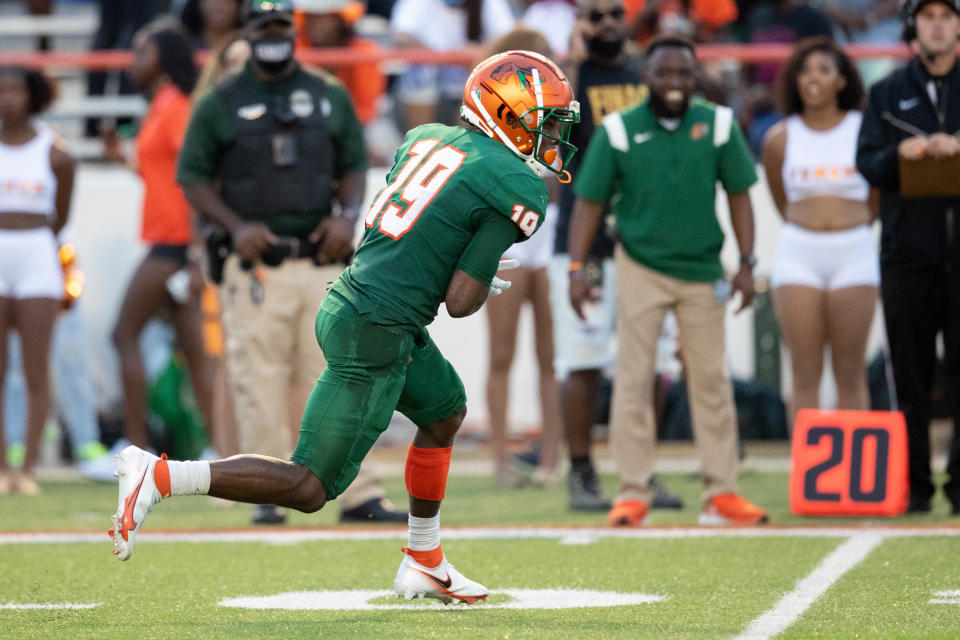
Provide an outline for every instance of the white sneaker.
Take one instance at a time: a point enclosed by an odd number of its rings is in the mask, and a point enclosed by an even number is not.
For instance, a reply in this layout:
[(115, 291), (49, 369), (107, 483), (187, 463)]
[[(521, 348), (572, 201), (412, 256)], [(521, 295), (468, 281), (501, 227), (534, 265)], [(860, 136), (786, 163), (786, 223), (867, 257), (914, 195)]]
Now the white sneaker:
[(435, 598), (447, 604), (453, 602), (471, 604), (487, 598), (488, 590), (482, 585), (466, 578), (449, 563), (445, 556), (440, 565), (434, 568), (428, 568), (416, 562), (413, 557), (405, 553), (395, 579), (395, 590), (398, 596), (409, 600), (415, 596)]
[(160, 458), (131, 444), (116, 456), (116, 474), (119, 479), (119, 495), (117, 511), (112, 517), (114, 527), (109, 532), (114, 541), (114, 554), (121, 560), (127, 560), (132, 554), (136, 536), (143, 521), (154, 505), (162, 499), (154, 480), (154, 467)]

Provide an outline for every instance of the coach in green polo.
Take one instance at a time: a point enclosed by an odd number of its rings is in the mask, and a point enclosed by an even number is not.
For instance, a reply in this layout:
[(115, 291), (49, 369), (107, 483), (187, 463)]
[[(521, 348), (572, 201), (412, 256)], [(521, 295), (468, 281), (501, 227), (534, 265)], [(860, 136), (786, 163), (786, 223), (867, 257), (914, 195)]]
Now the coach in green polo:
[[(601, 219), (604, 202), (611, 202), (620, 242), (616, 255), (619, 346), (610, 429), (612, 449), (621, 477), (621, 489), (608, 520), (612, 526), (642, 526), (653, 496), (650, 483), (655, 457), (656, 433), (653, 404), (656, 350), (666, 313), (672, 310), (676, 316), (697, 446), (705, 485), (700, 523), (714, 525), (766, 523), (769, 514), (737, 494), (738, 432), (731, 382), (725, 367), (724, 309), (731, 292), (740, 294), (740, 310), (753, 299), (754, 233), (753, 213), (747, 191), (757, 180), (752, 157), (730, 109), (695, 97), (696, 56), (692, 41), (669, 35), (652, 42), (647, 51), (646, 81), (650, 89), (649, 99), (639, 105), (608, 115), (594, 133), (573, 188), (577, 196), (569, 234), (571, 304), (580, 316), (591, 294), (581, 269)], [(732, 224), (741, 255), (739, 271), (728, 284), (719, 257), (724, 238), (715, 210), (717, 180), (728, 194)]]

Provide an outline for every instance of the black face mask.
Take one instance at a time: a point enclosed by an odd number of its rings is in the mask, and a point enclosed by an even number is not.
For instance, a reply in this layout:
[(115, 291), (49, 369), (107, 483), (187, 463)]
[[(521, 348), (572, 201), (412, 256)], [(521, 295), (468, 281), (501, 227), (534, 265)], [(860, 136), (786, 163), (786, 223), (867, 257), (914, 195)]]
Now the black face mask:
[(625, 41), (621, 39), (615, 40), (608, 40), (597, 37), (587, 39), (588, 50), (591, 55), (602, 58), (613, 58), (619, 55), (624, 47)]
[(294, 50), (294, 39), (281, 36), (271, 36), (260, 38), (253, 37), (249, 40), (251, 47), (251, 54), (253, 62), (264, 71), (271, 74), (279, 73), (287, 67), (293, 58)]
[(651, 90), (649, 95), (650, 107), (653, 112), (658, 118), (673, 119), (682, 118), (688, 110), (689, 104), (689, 98), (686, 98), (679, 109), (671, 109), (664, 100), (659, 97), (655, 92)]

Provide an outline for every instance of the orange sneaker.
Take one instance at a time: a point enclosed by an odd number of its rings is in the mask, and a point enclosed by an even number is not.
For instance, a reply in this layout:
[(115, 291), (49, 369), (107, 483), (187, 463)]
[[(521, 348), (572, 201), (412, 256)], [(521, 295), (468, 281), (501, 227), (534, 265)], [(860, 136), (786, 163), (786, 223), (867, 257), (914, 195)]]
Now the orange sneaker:
[(608, 514), (608, 524), (613, 527), (639, 527), (645, 525), (649, 508), (647, 504), (638, 500), (624, 500), (616, 503)]
[(698, 521), (699, 525), (751, 525), (767, 523), (770, 519), (767, 511), (751, 503), (736, 493), (727, 493), (716, 496), (709, 500), (699, 516)]

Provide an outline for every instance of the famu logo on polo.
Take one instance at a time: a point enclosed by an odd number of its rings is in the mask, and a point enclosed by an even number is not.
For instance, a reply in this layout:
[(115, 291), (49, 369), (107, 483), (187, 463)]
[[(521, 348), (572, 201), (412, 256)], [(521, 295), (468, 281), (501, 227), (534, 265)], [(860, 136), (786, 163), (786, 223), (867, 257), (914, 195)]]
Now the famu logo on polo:
[(292, 112), (299, 118), (306, 118), (310, 116), (314, 113), (315, 107), (313, 99), (309, 92), (303, 89), (296, 89), (290, 95), (290, 107)]

